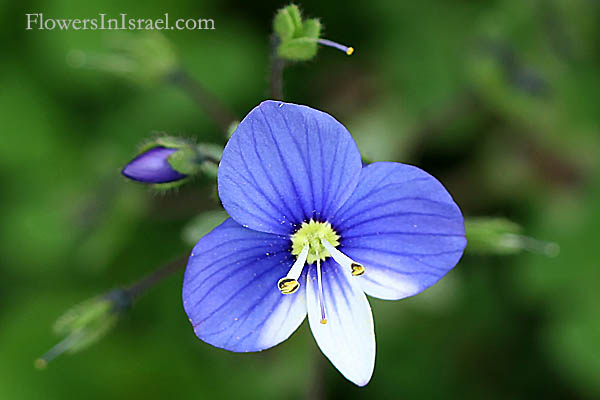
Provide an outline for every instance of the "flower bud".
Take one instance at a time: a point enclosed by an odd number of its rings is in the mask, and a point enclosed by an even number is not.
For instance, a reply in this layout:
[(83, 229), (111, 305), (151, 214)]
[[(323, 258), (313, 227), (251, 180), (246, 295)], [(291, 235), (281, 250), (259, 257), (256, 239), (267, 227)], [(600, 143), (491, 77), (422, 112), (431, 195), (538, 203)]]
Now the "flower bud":
[(206, 144), (196, 145), (184, 139), (173, 137), (159, 137), (143, 147), (141, 153), (123, 168), (122, 173), (125, 177), (136, 181), (154, 185), (155, 187), (167, 189), (185, 183), (190, 177), (203, 173), (212, 176), (216, 171), (216, 166), (219, 161), (222, 150), (217, 146)]
[(147, 151), (139, 155), (123, 168), (122, 174), (130, 179), (146, 183), (166, 183), (180, 180), (186, 178), (186, 176), (173, 169), (169, 163), (168, 159), (173, 153), (177, 152), (178, 149), (161, 147), (154, 147)]

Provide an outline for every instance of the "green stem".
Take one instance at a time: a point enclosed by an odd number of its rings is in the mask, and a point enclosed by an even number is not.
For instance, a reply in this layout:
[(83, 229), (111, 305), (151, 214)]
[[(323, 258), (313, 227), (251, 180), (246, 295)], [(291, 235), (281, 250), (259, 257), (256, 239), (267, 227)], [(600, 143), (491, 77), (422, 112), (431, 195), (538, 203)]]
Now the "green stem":
[(272, 51), (270, 59), (270, 95), (271, 99), (276, 100), (283, 100), (283, 72), (285, 68), (286, 64), (285, 60), (281, 59), (277, 54), (278, 38), (273, 34), (271, 41), (272, 47)]
[(229, 128), (232, 123), (237, 120), (232, 112), (213, 94), (201, 85), (198, 81), (193, 78), (184, 69), (180, 69), (168, 75), (167, 81), (183, 90), (207, 113), (224, 133), (227, 134)]
[(184, 268), (187, 264), (188, 254), (170, 262), (164, 266), (156, 270), (133, 284), (124, 290), (132, 301), (132, 302), (136, 300), (161, 281)]

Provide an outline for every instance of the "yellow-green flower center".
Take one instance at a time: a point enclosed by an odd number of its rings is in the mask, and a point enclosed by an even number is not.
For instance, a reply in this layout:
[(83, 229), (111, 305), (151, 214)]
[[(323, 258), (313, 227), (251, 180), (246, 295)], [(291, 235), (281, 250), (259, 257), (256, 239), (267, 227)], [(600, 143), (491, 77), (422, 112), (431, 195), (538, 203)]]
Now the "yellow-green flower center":
[(319, 222), (311, 220), (308, 222), (303, 222), (299, 230), (293, 234), (291, 238), (292, 244), (292, 254), (297, 257), (305, 246), (309, 245), (308, 255), (306, 261), (307, 265), (315, 262), (318, 256), (322, 261), (331, 256), (330, 252), (322, 245), (321, 238), (330, 243), (334, 247), (338, 247), (340, 236), (334, 230), (329, 222)]

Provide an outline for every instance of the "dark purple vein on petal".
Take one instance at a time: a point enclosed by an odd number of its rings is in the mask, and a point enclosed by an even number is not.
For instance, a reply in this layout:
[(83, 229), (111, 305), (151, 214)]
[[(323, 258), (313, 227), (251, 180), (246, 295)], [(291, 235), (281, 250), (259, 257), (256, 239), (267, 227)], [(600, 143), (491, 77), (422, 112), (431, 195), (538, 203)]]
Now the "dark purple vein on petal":
[[(230, 259), (231, 255), (226, 255), (222, 257), (212, 261), (209, 265), (199, 268), (201, 269), (192, 276), (187, 279), (191, 280), (195, 280), (199, 275), (204, 274), (211, 274), (213, 269), (218, 269), (229, 264), (220, 265), (221, 262)], [(264, 255), (264, 251), (259, 252), (248, 256), (240, 259), (235, 260), (236, 263), (244, 262), (250, 260), (254, 260), (261, 259)], [(208, 284), (211, 280), (205, 280), (191, 292), (194, 293), (201, 288), (204, 284)], [(285, 251), (276, 251), (270, 253), (273, 257)], [(243, 265), (246, 267), (250, 263)], [(247, 249), (241, 249), (244, 250), (249, 250)]]
[[(305, 158), (305, 153), (296, 139), (293, 135), (289, 135), (297, 150), (301, 158), (307, 174), (307, 178), (309, 183), (310, 189), (310, 194), (311, 200), (310, 205), (311, 209), (307, 214), (307, 210), (304, 210), (305, 214), (305, 220), (311, 218), (313, 214), (314, 204), (315, 203), (313, 190), (314, 191), (312, 179), (312, 173), (310, 165), (310, 160), (306, 158), (309, 157), (308, 131), (308, 127), (305, 116), (301, 115), (304, 121), (306, 142), (307, 146), (306, 156)], [(288, 132), (291, 132), (287, 118), (283, 113), (282, 118)]]
[(345, 241), (350, 239), (363, 237), (367, 236), (388, 235), (403, 235), (422, 236), (445, 237), (465, 237), (461, 234), (447, 234), (443, 233), (421, 232), (417, 232), (395, 231), (385, 231), (380, 233), (374, 233), (366, 234), (362, 233), (357, 235), (343, 236)]
[[(300, 196), (293, 177), (283, 156), (279, 142), (277, 140), (272, 127), (265, 115), (263, 108), (260, 109), (268, 129), (271, 137), (277, 150), (277, 154), (280, 160), (282, 166), (287, 175), (295, 195), (298, 200), (300, 204), (300, 208), (305, 214), (302, 219), (303, 221), (306, 217), (306, 210), (303, 209), (302, 205), (302, 201), (300, 200)], [(293, 136), (290, 131), (288, 133), (289, 137)]]
[[(246, 285), (238, 289), (238, 292), (235, 293), (227, 299), (218, 307), (213, 310), (199, 322), (203, 322), (207, 320), (213, 316), (217, 312), (227, 305), (227, 304), (237, 296), (244, 292), (244, 290), (250, 286), (256, 281), (263, 278), (263, 276), (269, 273), (271, 271), (267, 270), (251, 279)], [(202, 299), (196, 302), (196, 306), (206, 297), (206, 293)], [(228, 280), (231, 276), (227, 278)], [(211, 290), (215, 289), (213, 287)], [(238, 270), (236, 273), (240, 271)], [(223, 281), (219, 282), (222, 283)]]
[[(247, 161), (244, 156), (244, 153), (241, 151), (239, 151), (240, 157), (253, 182), (253, 185), (259, 193), (261, 193), (266, 200), (273, 206), (273, 208), (283, 216), (286, 215), (272, 200), (262, 189), (248, 165)], [(256, 152), (256, 144), (253, 139), (255, 154)], [(251, 124), (251, 130), (254, 136), (254, 129)], [(260, 158), (257, 153), (257, 157)], [(242, 175), (238, 173), (238, 175)], [(238, 147), (239, 149), (239, 142)], [(264, 172), (264, 167), (263, 170)]]
[(445, 215), (432, 213), (410, 212), (402, 212), (400, 213), (390, 213), (367, 219), (359, 221), (349, 226), (344, 226), (343, 229), (345, 231), (355, 228), (362, 225), (376, 221), (387, 218), (399, 216), (423, 216), (428, 217), (439, 218), (447, 220), (459, 220), (458, 216), (449, 217)]
[[(298, 222), (298, 216), (296, 216), (281, 194), (273, 183), (272, 176), (268, 172), (264, 165), (264, 161), (261, 157), (257, 147), (257, 143), (255, 139), (254, 119), (251, 123), (251, 129), (253, 133), (252, 139), (253, 147), (254, 152), (259, 161), (258, 165), (259, 164), (269, 183), (274, 192), (278, 195), (280, 202), (284, 205), (287, 210), (289, 214), (290, 218), (295, 220), (291, 222)], [(274, 144), (278, 147), (276, 143)]]

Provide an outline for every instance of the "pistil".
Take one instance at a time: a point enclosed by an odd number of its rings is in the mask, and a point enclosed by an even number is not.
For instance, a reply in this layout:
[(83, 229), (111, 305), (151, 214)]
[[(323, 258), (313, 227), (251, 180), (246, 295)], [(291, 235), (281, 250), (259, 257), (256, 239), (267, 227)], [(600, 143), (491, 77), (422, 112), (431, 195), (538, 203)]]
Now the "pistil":
[(352, 47), (345, 46), (336, 42), (326, 39), (318, 39), (317, 42), (318, 43), (326, 46), (335, 48), (344, 52), (348, 55), (352, 55), (354, 51), (354, 48)]
[(318, 297), (321, 313), (321, 317), (320, 324), (326, 324), (327, 322), (325, 311), (323, 286), (322, 281), (321, 262), (320, 258), (317, 253), (317, 271), (318, 293)]

